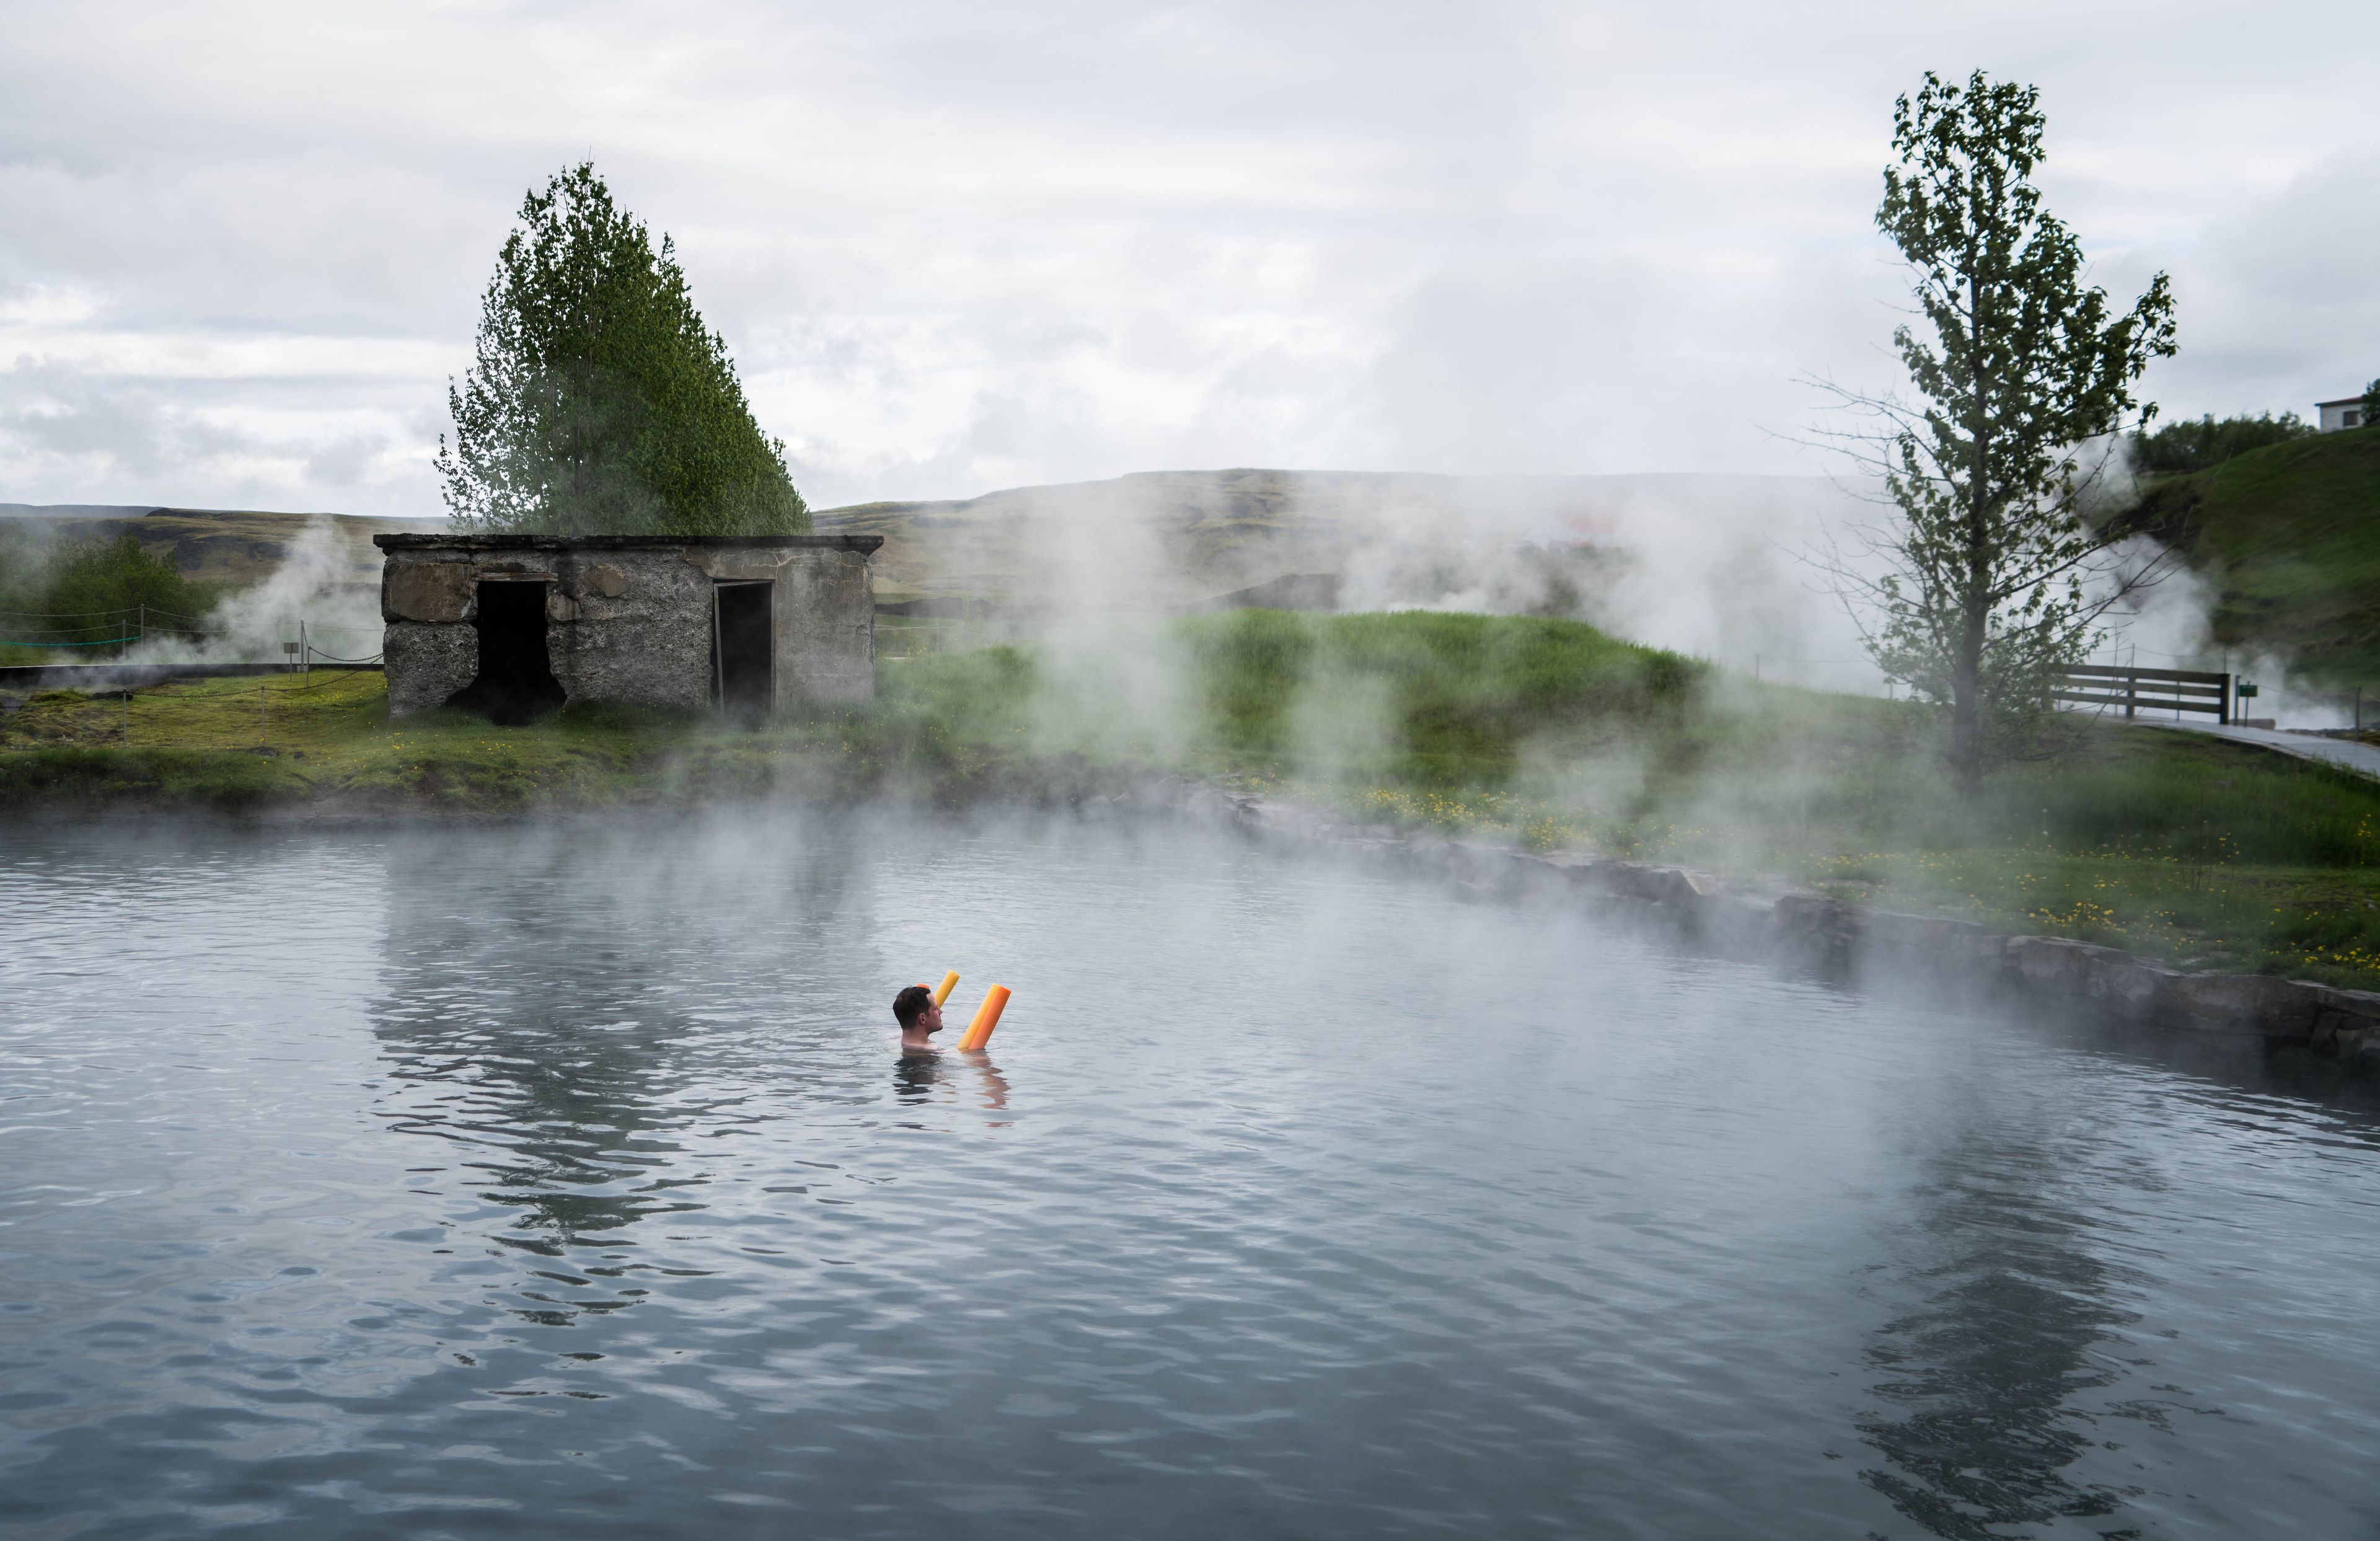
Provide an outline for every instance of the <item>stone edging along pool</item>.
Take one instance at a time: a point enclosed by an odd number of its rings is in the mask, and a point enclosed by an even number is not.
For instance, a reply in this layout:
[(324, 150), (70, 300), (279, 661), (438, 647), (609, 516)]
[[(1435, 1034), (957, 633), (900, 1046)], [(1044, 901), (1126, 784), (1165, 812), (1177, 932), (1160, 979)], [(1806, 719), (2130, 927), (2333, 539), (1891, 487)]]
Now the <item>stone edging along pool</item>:
[(2380, 1073), (2380, 994), (2259, 975), (2181, 971), (2116, 949), (2052, 937), (2003, 935), (1978, 923), (1901, 914), (1807, 894), (1764, 898), (1702, 872), (1571, 853), (1536, 854), (1487, 843), (1404, 836), (1385, 828), (1347, 823), (1310, 808), (1181, 785), (1160, 799), (1196, 817), (1230, 825), (1269, 842), (1365, 855), (1489, 892), (1566, 895), (1635, 911), (1730, 955), (1789, 960), (1857, 984), (1889, 979), (1970, 1000), (2031, 1001), (2158, 1027), (2260, 1037), (2269, 1045), (2300, 1046)]

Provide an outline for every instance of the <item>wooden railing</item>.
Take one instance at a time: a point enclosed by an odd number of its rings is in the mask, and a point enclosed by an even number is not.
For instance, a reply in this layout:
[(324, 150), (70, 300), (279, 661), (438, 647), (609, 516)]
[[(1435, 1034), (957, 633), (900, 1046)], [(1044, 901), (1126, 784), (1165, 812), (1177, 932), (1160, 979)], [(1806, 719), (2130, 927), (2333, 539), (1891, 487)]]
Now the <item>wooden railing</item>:
[(2222, 673), (2090, 665), (2070, 667), (2051, 693), (2054, 699), (2106, 707), (2120, 707), (2128, 719), (2143, 709), (2207, 713), (2216, 716), (2223, 725), (2232, 722), (2233, 677)]

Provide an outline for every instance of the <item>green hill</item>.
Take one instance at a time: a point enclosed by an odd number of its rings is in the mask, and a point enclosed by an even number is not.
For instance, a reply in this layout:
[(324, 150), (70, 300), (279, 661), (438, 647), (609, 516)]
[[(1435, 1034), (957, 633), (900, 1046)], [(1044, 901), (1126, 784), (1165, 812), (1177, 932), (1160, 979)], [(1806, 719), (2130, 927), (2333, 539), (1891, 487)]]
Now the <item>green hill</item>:
[(40, 541), (106, 540), (132, 534), (150, 555), (170, 555), (185, 578), (236, 588), (261, 582), (278, 569), (309, 527), (319, 524), (331, 538), (327, 554), (348, 584), (378, 588), (382, 555), (370, 542), (376, 532), (431, 532), (443, 528), (444, 520), (414, 520), (266, 511), (53, 505), (0, 504), (0, 535), (18, 532)]
[(2219, 597), (2213, 623), (2216, 643), (2230, 649), (2267, 649), (2296, 661), (2306, 673), (2340, 683), (2380, 684), (2380, 427), (2300, 439), (2241, 455), (2208, 471), (2160, 479), (2150, 485), (2137, 516), (2144, 528), (2180, 552), (2216, 588)]
[(1502, 477), (1237, 468), (1135, 473), (1100, 481), (1007, 489), (964, 500), (874, 503), (817, 511), (818, 531), (882, 536), (876, 564), (879, 600), (928, 605), (990, 601), (1016, 611), (1168, 611), (1293, 579), (1338, 581), (1367, 556), (1378, 568), (1391, 547), (1417, 564), (1463, 567), (1462, 543), (1488, 538), (1497, 547), (1527, 538), (1577, 540), (1583, 526), (1609, 526), (1618, 509), (1652, 497), (1776, 495), (1760, 478)]

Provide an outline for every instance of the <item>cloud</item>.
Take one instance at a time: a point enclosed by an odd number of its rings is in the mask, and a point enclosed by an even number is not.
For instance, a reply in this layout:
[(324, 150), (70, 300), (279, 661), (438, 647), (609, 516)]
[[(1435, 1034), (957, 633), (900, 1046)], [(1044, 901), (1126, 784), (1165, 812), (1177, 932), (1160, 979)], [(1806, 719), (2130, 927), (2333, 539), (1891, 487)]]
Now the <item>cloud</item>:
[(2314, 5), (2280, 28), (2244, 25), (2237, 6), (2015, 3), (1981, 12), (1720, 4), (1686, 12), (1512, 1), (1477, 6), (920, 5), (827, 14), (734, 0), (666, 14), (649, 8), (14, 6), (0, 67), (0, 499), (281, 504), (422, 515), (438, 507), (427, 461), (496, 249), (525, 188), (591, 153), (629, 208), (676, 237), (700, 307), (730, 340), (764, 426), (787, 440), (813, 503), (945, 494), (1175, 466), (1266, 465), (1462, 471), (1811, 471), (1787, 434), (1811, 417), (1791, 382), (1808, 370), (1881, 383), (1897, 280), (1870, 222), (1893, 97), (1928, 67), (2038, 79), (2051, 117), (2050, 194), (2120, 293), (2169, 267), (2180, 289), (2185, 353), (2150, 382), (2169, 412), (2293, 407), (2371, 378), (2372, 302), (2358, 268), (2380, 210), (2364, 119), (2380, 26), (2368, 6)]
[[(0, 375), (0, 464), (33, 489), (109, 489), (115, 503), (200, 506), (322, 508), (344, 493), (426, 484), (429, 467), (370, 411), (280, 413), (247, 405), (177, 401), (150, 386), (89, 375), (69, 368), (20, 359), (17, 368)], [(101, 501), (89, 498), (46, 496), (10, 501), (41, 502)]]

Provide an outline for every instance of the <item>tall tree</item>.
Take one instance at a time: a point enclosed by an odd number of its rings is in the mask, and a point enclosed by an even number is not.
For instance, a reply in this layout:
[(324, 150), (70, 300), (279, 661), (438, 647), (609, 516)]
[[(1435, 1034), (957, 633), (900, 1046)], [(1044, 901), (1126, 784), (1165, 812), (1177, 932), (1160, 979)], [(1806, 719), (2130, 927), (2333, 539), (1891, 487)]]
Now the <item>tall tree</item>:
[(449, 382), (455, 441), (441, 438), (438, 460), (447, 504), (458, 525), (481, 531), (559, 534), (780, 534), (808, 531), (810, 516), (784, 466), (782, 443), (763, 434), (749, 410), (722, 336), (704, 326), (666, 234), (656, 251), (643, 224), (619, 209), (590, 163), (578, 164), (527, 196), (484, 297), (474, 365), (459, 388)]
[(1884, 673), (1949, 710), (1949, 759), (1958, 785), (1972, 791), (1995, 761), (2037, 742), (2057, 673), (2088, 654), (2100, 616), (2144, 575), (2118, 565), (2111, 435), (2147, 425), (2155, 407), (2135, 403), (2131, 387), (2151, 359), (2175, 352), (2171, 291), (2161, 272), (2126, 312), (2113, 315), (2106, 291), (2086, 284), (2080, 241), (2045, 208), (2032, 175), (2044, 159), (2044, 119), (2034, 87), (1989, 80), (1979, 70), (1961, 87), (1928, 72), (1917, 95), (1897, 99), (1893, 148), (1876, 222), (1911, 266), (1920, 323), (1898, 327), (1893, 342), (1921, 402), (1837, 390), (1838, 396), (1883, 419), (1883, 432), (1866, 435), (1896, 517), (1871, 536), (1866, 562), (1838, 566)]

